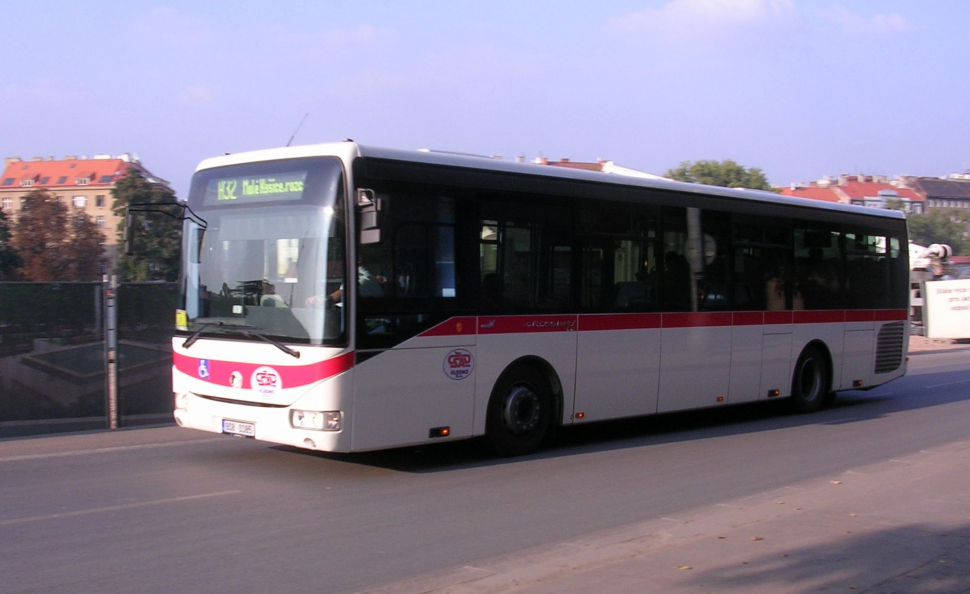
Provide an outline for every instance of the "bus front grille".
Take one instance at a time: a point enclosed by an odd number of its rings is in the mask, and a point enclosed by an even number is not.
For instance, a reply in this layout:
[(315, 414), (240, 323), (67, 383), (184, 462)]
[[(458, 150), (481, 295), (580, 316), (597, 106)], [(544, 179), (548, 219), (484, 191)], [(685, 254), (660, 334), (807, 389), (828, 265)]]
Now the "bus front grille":
[(879, 374), (892, 372), (899, 368), (902, 362), (905, 331), (905, 322), (893, 322), (883, 325), (878, 334), (877, 341), (877, 347), (874, 373)]
[(285, 408), (288, 406), (284, 404), (261, 403), (255, 402), (224, 398), (214, 396), (195, 393), (195, 395), (201, 398), (217, 402), (239, 405), (266, 408)]

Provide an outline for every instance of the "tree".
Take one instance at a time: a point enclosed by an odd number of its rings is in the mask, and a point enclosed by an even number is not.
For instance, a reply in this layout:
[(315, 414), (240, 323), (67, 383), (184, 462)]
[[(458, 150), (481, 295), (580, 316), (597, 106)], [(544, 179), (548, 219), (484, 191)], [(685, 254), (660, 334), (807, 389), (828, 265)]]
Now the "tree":
[[(131, 255), (122, 254), (118, 261), (115, 271), (123, 281), (177, 280), (179, 271), (181, 238), (181, 222), (160, 213), (133, 213), (133, 222), (135, 233), (135, 253)], [(121, 218), (117, 231), (119, 245), (123, 244), (124, 217), (128, 206), (133, 203), (176, 203), (175, 194), (168, 186), (148, 181), (137, 168), (131, 167), (124, 178), (120, 179), (112, 191), (113, 199), (113, 212)], [(167, 210), (173, 214), (178, 214), (172, 209)]]
[(970, 241), (967, 237), (968, 223), (970, 223), (970, 216), (967, 212), (956, 209), (938, 209), (934, 208), (920, 214), (912, 214), (907, 217), (909, 237), (916, 244), (926, 246), (936, 243), (946, 244), (952, 247), (955, 255), (970, 255)]
[(731, 188), (743, 188), (775, 191), (760, 168), (746, 168), (731, 160), (720, 162), (712, 160), (701, 160), (693, 163), (689, 161), (681, 162), (679, 166), (664, 173), (664, 177), (675, 180)]
[(23, 265), (23, 261), (12, 245), (11, 239), (12, 239), (11, 229), (6, 216), (1, 210), (0, 212), (0, 281), (6, 281), (15, 279), (18, 275), (18, 269)]
[(88, 281), (99, 280), (105, 263), (103, 243), (104, 239), (94, 223), (83, 212), (69, 213), (68, 208), (44, 190), (35, 190), (26, 195), (13, 228), (13, 246), (23, 260), (22, 275), (28, 281)]

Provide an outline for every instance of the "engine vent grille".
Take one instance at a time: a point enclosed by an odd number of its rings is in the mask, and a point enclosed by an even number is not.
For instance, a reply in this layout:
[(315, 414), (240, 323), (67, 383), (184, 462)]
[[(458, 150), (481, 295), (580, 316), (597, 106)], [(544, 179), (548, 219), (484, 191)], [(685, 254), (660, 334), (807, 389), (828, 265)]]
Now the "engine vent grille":
[(900, 367), (903, 357), (903, 349), (905, 334), (905, 322), (893, 322), (883, 325), (878, 334), (877, 341), (877, 347), (874, 373), (879, 374), (888, 373), (894, 371)]

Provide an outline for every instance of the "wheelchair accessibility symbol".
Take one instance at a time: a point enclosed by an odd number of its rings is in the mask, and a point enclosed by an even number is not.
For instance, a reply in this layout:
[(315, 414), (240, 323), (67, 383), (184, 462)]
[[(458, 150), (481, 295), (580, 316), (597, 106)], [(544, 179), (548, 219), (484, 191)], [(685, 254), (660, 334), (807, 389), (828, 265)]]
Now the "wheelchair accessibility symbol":
[(209, 361), (205, 359), (200, 359), (198, 369), (198, 376), (202, 379), (206, 379), (210, 376), (209, 369)]

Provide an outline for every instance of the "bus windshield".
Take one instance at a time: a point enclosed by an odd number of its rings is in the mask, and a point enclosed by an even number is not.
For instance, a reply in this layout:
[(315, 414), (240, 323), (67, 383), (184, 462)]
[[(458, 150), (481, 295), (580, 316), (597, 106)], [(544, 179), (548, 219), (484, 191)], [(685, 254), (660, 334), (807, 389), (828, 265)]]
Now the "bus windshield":
[(205, 227), (188, 220), (183, 235), (183, 260), (181, 286), (181, 311), (177, 322), (178, 330), (262, 341), (266, 337), (283, 342), (339, 346), (346, 342), (343, 304), (325, 297), (341, 289), (345, 278), (344, 205), (340, 163), (334, 159), (316, 159), (242, 165), (199, 172), (193, 180), (189, 204), (205, 223)]

